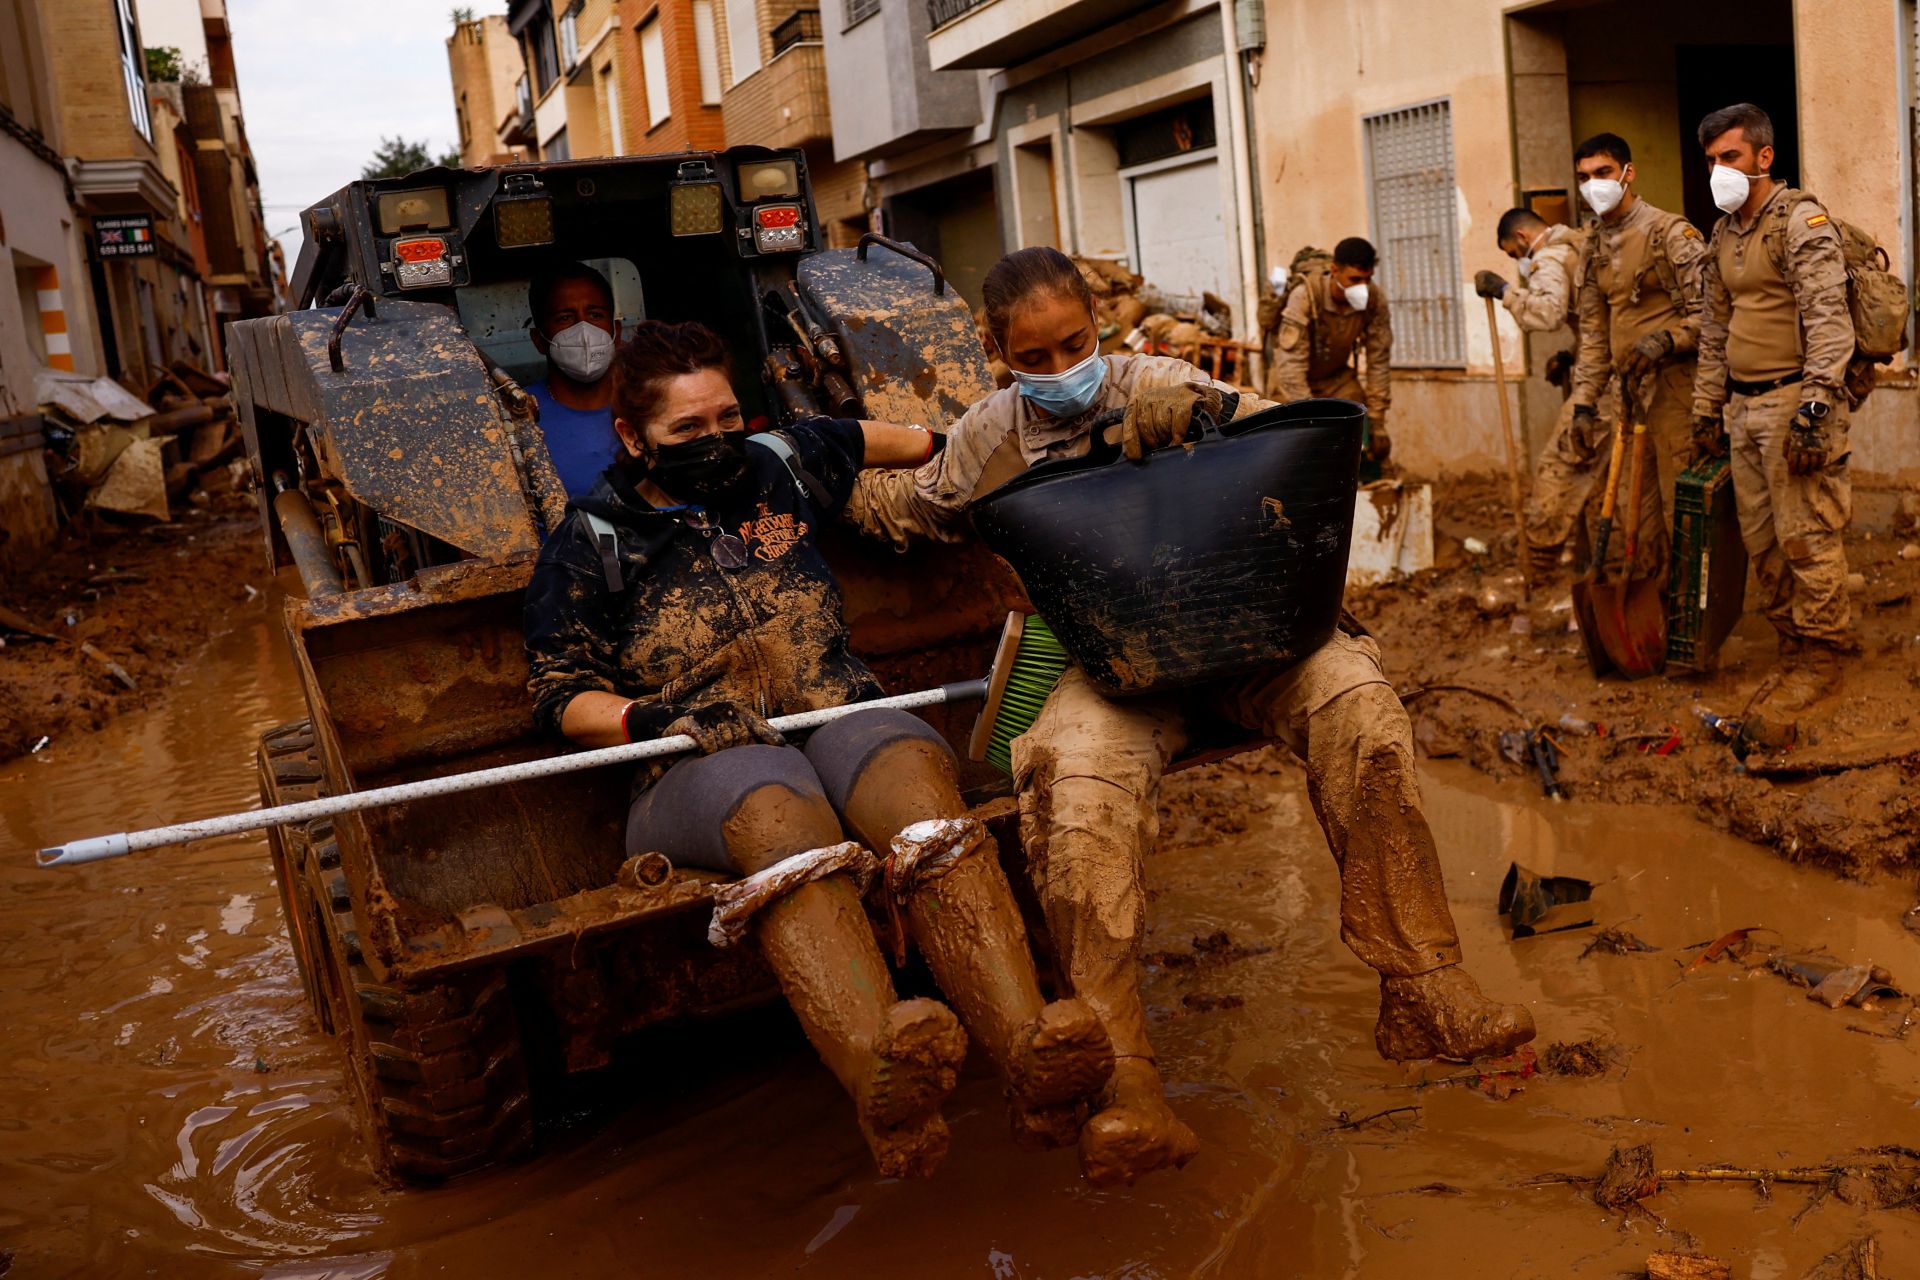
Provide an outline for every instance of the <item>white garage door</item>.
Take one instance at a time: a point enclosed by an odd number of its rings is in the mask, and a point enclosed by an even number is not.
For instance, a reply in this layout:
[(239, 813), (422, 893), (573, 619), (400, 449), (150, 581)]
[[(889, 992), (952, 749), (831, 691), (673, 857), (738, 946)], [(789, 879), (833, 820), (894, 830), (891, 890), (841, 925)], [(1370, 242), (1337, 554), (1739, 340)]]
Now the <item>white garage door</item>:
[(1168, 293), (1197, 295), (1205, 290), (1230, 297), (1227, 243), (1221, 197), (1221, 178), (1216, 160), (1211, 157), (1128, 176), (1134, 254), (1139, 273), (1150, 283)]

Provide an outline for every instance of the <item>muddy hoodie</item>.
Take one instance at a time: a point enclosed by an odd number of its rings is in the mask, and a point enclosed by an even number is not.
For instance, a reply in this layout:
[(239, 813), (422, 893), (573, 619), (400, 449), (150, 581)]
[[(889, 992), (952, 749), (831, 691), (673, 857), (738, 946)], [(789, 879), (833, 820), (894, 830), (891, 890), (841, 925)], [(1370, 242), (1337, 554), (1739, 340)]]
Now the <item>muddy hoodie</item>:
[[(558, 738), (562, 711), (575, 695), (600, 690), (649, 704), (635, 736), (656, 733), (689, 708), (728, 699), (768, 717), (876, 697), (881, 690), (868, 669), (849, 652), (839, 590), (817, 545), (817, 529), (844, 505), (864, 458), (864, 439), (857, 421), (813, 419), (781, 429), (809, 481), (804, 483), (773, 450), (749, 445), (747, 475), (734, 492), (704, 511), (713, 533), (698, 528), (701, 507), (655, 510), (617, 467), (608, 470), (590, 494), (570, 504), (568, 517), (540, 553), (527, 594), (524, 622), (536, 721)], [(586, 512), (615, 526), (620, 587), (615, 591)], [(725, 531), (745, 543), (746, 565), (723, 569), (711, 553), (712, 540)]]

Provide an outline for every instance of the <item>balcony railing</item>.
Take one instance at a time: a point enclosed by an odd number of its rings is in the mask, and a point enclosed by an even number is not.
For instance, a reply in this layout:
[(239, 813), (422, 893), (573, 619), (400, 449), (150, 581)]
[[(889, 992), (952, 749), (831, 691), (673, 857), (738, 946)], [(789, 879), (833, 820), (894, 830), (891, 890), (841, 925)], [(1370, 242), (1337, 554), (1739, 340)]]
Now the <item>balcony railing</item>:
[(771, 34), (773, 56), (777, 57), (788, 49), (800, 44), (819, 44), (822, 40), (822, 29), (819, 9), (797, 9), (774, 28)]
[(931, 27), (936, 29), (990, 2), (990, 0), (928, 0), (928, 9)]

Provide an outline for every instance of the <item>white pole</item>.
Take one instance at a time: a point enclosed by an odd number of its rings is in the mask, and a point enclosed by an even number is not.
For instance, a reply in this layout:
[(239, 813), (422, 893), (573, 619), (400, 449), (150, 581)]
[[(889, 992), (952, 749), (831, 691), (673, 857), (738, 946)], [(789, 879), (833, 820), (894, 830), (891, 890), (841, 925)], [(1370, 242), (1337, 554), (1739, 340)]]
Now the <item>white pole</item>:
[[(76, 865), (216, 836), (231, 835), (395, 803), (452, 794), (685, 752), (697, 746), (692, 737), (678, 735), (356, 792), (141, 831), (90, 838), (39, 850), (36, 856), (41, 867)], [(779, 717), (768, 723), (782, 732), (812, 729), (855, 711), (874, 709), (910, 709), (985, 696), (987, 682), (983, 679), (945, 685), (938, 688)]]

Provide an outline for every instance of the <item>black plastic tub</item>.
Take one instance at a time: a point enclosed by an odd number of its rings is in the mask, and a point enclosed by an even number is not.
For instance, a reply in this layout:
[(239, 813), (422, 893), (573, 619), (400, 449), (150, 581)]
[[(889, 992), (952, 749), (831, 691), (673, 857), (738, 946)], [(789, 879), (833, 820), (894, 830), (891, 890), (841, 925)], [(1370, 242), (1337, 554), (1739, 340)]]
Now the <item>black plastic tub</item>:
[(1133, 464), (1102, 443), (1084, 458), (1040, 465), (1004, 485), (974, 506), (973, 522), (986, 544), (1014, 567), (1036, 608), (1088, 676), (1107, 693), (1124, 696), (1190, 686), (1294, 663), (1329, 640), (1339, 617), (1351, 538), (1365, 409), (1349, 400), (1307, 400), (1269, 409)]

